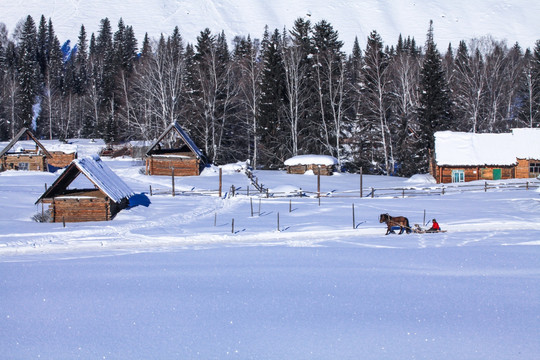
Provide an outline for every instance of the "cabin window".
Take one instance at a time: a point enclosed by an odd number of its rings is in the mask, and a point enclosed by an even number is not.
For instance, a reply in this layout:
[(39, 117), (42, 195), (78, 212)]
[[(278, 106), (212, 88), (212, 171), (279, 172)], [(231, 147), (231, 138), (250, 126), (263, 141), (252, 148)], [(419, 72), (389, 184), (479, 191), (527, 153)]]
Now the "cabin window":
[(529, 169), (530, 175), (532, 175), (536, 176), (540, 175), (540, 162), (534, 162), (529, 163)]
[(18, 165), (18, 169), (21, 170), (25, 171), (29, 170), (29, 163), (27, 162), (19, 162)]
[(464, 170), (452, 170), (452, 181), (453, 183), (460, 182), (464, 182), (465, 180), (465, 174)]

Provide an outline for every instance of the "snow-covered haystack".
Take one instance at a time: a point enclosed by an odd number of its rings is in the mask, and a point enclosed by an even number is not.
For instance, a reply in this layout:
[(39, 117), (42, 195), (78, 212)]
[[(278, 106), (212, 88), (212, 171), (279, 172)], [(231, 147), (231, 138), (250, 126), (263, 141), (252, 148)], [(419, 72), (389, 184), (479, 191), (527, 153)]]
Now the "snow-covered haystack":
[(288, 159), (284, 163), (285, 166), (306, 165), (314, 164), (315, 165), (327, 165), (325, 166), (337, 165), (338, 162), (337, 159), (331, 156), (323, 155), (298, 155)]
[(430, 174), (415, 174), (405, 181), (408, 183), (421, 184), (436, 184), (436, 181), (434, 177)]
[(313, 174), (328, 175), (332, 175), (338, 162), (336, 158), (326, 155), (299, 155), (288, 159), (283, 163), (287, 168), (287, 173), (292, 174), (304, 174), (308, 175)]

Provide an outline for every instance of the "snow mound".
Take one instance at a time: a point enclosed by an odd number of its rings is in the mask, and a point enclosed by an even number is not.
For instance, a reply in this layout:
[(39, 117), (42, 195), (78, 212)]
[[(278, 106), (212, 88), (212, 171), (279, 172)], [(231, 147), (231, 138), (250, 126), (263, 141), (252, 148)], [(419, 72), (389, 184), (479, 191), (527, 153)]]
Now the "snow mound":
[(423, 184), (436, 184), (436, 181), (434, 177), (430, 174), (415, 174), (405, 181), (408, 183)]
[(288, 159), (284, 163), (285, 166), (304, 165), (308, 165), (312, 164), (319, 165), (325, 165), (329, 166), (339, 164), (336, 158), (331, 156), (323, 155), (299, 155)]
[(247, 166), (246, 162), (238, 162), (236, 163), (226, 164), (219, 167), (221, 168), (223, 173), (231, 173), (240, 172), (244, 171), (247, 167)]
[(276, 187), (269, 190), (273, 193), (275, 193), (289, 195), (294, 195), (301, 191), (301, 188), (297, 186), (291, 185), (281, 185)]

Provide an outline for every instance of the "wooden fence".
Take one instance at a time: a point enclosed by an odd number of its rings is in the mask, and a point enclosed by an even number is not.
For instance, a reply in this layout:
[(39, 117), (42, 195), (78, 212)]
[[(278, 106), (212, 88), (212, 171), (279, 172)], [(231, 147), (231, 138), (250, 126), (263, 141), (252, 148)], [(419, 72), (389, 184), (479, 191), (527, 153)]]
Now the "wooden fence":
[(320, 198), (326, 198), (330, 197), (339, 198), (400, 198), (424, 196), (441, 196), (447, 194), (454, 194), (468, 192), (474, 192), (532, 190), (540, 188), (540, 181), (532, 179), (528, 181), (518, 182), (485, 182), (482, 184), (446, 184), (442, 185), (420, 187), (416, 186), (406, 187), (384, 188), (365, 187), (361, 189), (337, 190), (320, 189), (319, 191), (308, 191), (300, 189), (295, 192), (274, 192), (260, 184), (243, 187), (237, 187), (233, 186), (226, 191), (209, 189), (205, 190), (200, 189), (184, 190), (180, 191), (173, 188), (157, 188), (150, 186), (149, 191), (149, 195), (164, 195), (169, 194), (173, 196), (218, 196), (227, 198), (237, 196), (241, 196), (265, 198), (305, 197)]

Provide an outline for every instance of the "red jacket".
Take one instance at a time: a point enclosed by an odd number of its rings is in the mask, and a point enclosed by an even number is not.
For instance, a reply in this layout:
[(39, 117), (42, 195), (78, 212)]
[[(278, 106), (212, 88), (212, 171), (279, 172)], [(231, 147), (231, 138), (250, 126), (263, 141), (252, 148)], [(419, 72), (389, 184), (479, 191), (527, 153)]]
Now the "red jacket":
[(437, 222), (433, 222), (431, 229), (434, 230), (435, 230), (439, 231), (440, 229), (440, 227), (438, 223)]

